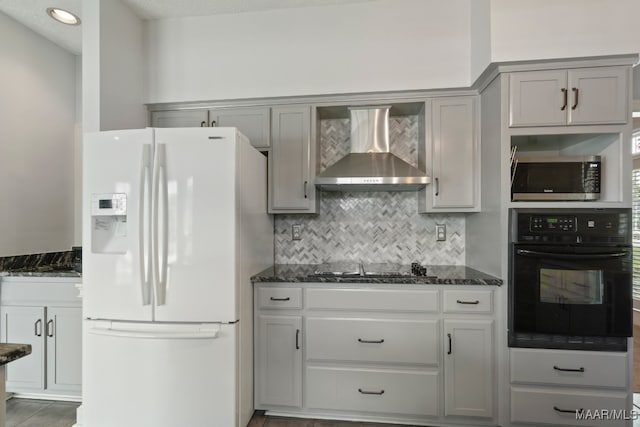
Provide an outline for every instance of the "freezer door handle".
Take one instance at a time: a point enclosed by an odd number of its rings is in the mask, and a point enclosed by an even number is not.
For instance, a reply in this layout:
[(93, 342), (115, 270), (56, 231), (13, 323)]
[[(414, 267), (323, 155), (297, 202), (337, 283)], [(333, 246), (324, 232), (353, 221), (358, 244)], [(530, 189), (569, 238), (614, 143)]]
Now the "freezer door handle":
[[(166, 302), (166, 293), (168, 262), (168, 195), (166, 171), (166, 148), (165, 144), (157, 144), (156, 149), (156, 158), (154, 170), (153, 191), (153, 252), (155, 280), (156, 305), (164, 305)], [(162, 250), (160, 250), (160, 243), (162, 243)], [(162, 221), (160, 221), (160, 213), (162, 216)], [(162, 203), (159, 201), (162, 197)]]
[(214, 339), (218, 338), (220, 330), (219, 329), (211, 330), (206, 330), (186, 332), (174, 331), (157, 331), (135, 330), (113, 329), (100, 329), (97, 328), (89, 330), (89, 334), (114, 337), (138, 339), (142, 338), (145, 339)]
[(151, 301), (150, 295), (151, 259), (147, 251), (150, 247), (151, 234), (149, 229), (149, 225), (146, 220), (149, 216), (150, 196), (151, 193), (149, 187), (151, 183), (150, 175), (151, 159), (151, 147), (149, 143), (142, 146), (142, 162), (140, 182), (139, 225), (140, 223), (139, 234), (140, 274), (141, 289), (143, 305), (149, 305)]

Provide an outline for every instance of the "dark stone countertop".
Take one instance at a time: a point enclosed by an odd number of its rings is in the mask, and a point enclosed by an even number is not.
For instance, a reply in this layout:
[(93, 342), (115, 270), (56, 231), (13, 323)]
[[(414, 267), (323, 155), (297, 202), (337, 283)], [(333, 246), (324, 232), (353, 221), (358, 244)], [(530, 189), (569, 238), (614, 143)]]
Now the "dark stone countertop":
[(82, 274), (76, 270), (74, 258), (75, 254), (72, 250), (60, 252), (42, 253), (4, 257), (0, 257), (0, 278), (5, 277), (46, 277), (81, 278)]
[(373, 284), (401, 284), (424, 285), (483, 285), (502, 286), (503, 280), (466, 266), (448, 265), (437, 265), (427, 266), (427, 276), (383, 277), (367, 277), (363, 276), (353, 277), (332, 277), (313, 275), (318, 268), (318, 264), (276, 264), (255, 275), (251, 279), (253, 283), (287, 282), (326, 283)]
[(4, 365), (8, 363), (28, 355), (31, 354), (32, 349), (30, 344), (20, 344), (4, 343), (0, 343), (0, 365)]

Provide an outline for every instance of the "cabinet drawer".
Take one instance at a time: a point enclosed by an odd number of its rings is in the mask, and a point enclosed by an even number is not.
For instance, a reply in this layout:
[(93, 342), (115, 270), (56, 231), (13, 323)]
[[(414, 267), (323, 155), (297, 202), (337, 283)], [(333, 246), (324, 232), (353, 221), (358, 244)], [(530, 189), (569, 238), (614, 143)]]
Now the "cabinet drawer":
[(411, 415), (438, 416), (439, 399), (438, 386), (438, 371), (371, 370), (313, 367), (307, 368), (306, 401), (309, 408), (320, 409), (358, 411)]
[(443, 298), (444, 312), (471, 313), (492, 313), (492, 290), (443, 290)]
[(526, 383), (564, 385), (608, 387), (626, 388), (628, 379), (627, 370), (627, 353), (597, 352), (558, 350), (526, 349), (511, 349), (511, 382), (518, 383)]
[[(537, 425), (543, 424), (589, 426), (596, 426), (600, 427), (625, 425), (623, 421), (601, 416), (603, 410), (614, 412), (626, 410), (627, 395), (621, 392), (602, 392), (576, 391), (569, 389), (540, 389), (511, 387), (511, 421), (533, 423)], [(581, 419), (573, 411), (581, 409), (585, 419)], [(631, 413), (627, 411), (628, 417)]]
[(326, 318), (306, 318), (306, 355), (308, 360), (323, 360), (394, 363), (419, 364), (438, 364), (439, 345), (437, 320), (423, 320), (417, 321), (399, 320)]
[(302, 292), (301, 288), (290, 288), (258, 288), (258, 304), (259, 308), (291, 309), (302, 309)]
[(306, 296), (308, 308), (313, 309), (342, 310), (396, 311), (409, 312), (439, 312), (438, 290), (412, 290), (404, 289), (400, 290), (376, 289), (306, 289)]

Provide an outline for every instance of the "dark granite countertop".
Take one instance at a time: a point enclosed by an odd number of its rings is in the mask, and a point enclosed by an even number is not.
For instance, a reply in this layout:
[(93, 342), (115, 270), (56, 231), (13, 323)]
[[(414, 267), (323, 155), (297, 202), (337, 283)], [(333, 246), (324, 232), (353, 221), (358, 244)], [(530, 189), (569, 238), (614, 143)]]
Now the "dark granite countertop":
[(443, 285), (483, 285), (502, 286), (503, 280), (465, 266), (449, 265), (437, 265), (427, 266), (427, 277), (416, 276), (394, 277), (368, 277), (364, 276), (352, 277), (332, 277), (313, 275), (318, 268), (318, 264), (276, 264), (255, 275), (250, 279), (255, 283), (282, 282), (331, 283), (343, 283), (356, 284), (360, 283), (391, 284), (413, 284), (420, 285), (424, 284)]
[(75, 254), (72, 250), (61, 252), (41, 253), (35, 254), (0, 257), (0, 277), (56, 277), (79, 278), (83, 275), (76, 269), (74, 258)]
[(20, 344), (4, 343), (0, 343), (0, 365), (4, 365), (8, 363), (28, 355), (31, 354), (32, 349), (30, 344)]

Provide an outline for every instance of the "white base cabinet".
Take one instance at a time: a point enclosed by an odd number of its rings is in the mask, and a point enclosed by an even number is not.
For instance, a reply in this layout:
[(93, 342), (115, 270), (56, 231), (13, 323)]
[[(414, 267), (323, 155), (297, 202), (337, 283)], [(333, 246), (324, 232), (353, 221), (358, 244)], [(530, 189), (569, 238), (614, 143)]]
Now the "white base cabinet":
[(397, 423), (416, 425), (465, 425), (482, 426), (495, 425), (494, 336), (493, 290), (489, 287), (420, 285), (332, 285), (315, 283), (256, 283), (255, 288), (255, 318), (256, 408), (283, 415)]
[(75, 284), (59, 278), (3, 278), (0, 284), (0, 341), (31, 344), (33, 353), (8, 365), (6, 369), (6, 391), (26, 397), (31, 397), (72, 400), (79, 400), (81, 393), (81, 371), (82, 307)]

